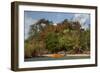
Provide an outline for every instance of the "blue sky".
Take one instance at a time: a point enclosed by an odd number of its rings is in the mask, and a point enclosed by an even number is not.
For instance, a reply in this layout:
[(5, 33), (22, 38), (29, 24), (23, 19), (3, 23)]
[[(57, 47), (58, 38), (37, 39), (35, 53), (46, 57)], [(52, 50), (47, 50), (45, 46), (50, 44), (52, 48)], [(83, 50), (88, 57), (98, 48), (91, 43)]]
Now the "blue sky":
[(28, 36), (29, 28), (29, 26), (37, 22), (39, 19), (44, 18), (48, 20), (53, 22), (54, 23), (58, 23), (64, 20), (65, 19), (76, 21), (77, 20), (81, 22), (79, 23), (81, 23), (83, 28), (86, 28), (91, 25), (89, 25), (90, 23), (90, 15), (89, 14), (75, 13), (71, 13), (57, 12), (50, 12), (36, 11), (24, 11), (24, 23), (25, 29), (24, 27), (25, 32), (24, 30), (25, 38), (29, 37)]
[(61, 22), (62, 21), (67, 18), (68, 19), (69, 19), (73, 18), (74, 14), (72, 13), (68, 13), (54, 12), (42, 12), (34, 11), (36, 12), (30, 11), (25, 11), (25, 16), (30, 17), (33, 19), (38, 20), (42, 18), (44, 18), (48, 20), (53, 21), (55, 23)]

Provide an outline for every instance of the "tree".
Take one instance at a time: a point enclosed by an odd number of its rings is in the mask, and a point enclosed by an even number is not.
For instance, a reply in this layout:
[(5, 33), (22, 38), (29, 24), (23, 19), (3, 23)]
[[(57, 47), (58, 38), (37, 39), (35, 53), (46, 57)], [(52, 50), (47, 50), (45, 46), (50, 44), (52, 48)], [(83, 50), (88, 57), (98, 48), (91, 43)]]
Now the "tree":
[(31, 55), (32, 53), (32, 49), (33, 45), (32, 45), (28, 42), (25, 41), (25, 42), (24, 46), (25, 44), (24, 49), (25, 47), (24, 52), (25, 53), (24, 56), (25, 58), (29, 58), (33, 56)]
[(66, 52), (73, 51), (70, 53), (84, 53), (82, 52), (86, 50), (87, 51), (91, 50), (90, 49), (90, 29), (86, 29), (86, 30), (81, 28), (81, 24), (77, 21), (70, 21), (66, 19), (56, 25), (56, 26), (52, 24), (54, 23), (50, 21), (45, 19), (40, 19), (39, 21), (34, 24), (30, 26), (29, 35), (29, 36), (25, 41), (25, 57), (29, 57), (34, 56), (32, 57), (39, 56), (43, 56), (41, 55), (45, 52), (43, 51), (48, 51), (48, 53), (58, 53), (60, 51), (64, 51), (66, 56)]
[(29, 36), (32, 40), (33, 37), (36, 38), (39, 36), (39, 32), (44, 30), (45, 27), (51, 24), (54, 24), (50, 21), (45, 19), (39, 19), (41, 20), (37, 20), (39, 21), (35, 23), (31, 25), (30, 24)]
[(59, 45), (58, 38), (57, 34), (56, 34), (53, 32), (49, 32), (47, 36), (46, 37), (46, 42), (45, 40), (46, 44), (46, 49), (47, 49), (52, 53), (57, 53), (59, 50)]
[(80, 41), (81, 42), (80, 45), (81, 45), (83, 50), (88, 50), (89, 52), (90, 48), (90, 29), (86, 29), (88, 30), (85, 30), (81, 32)]
[(41, 20), (37, 20), (39, 21), (35, 23), (30, 26), (29, 35), (29, 36), (27, 40), (31, 42), (32, 43), (27, 43), (30, 45), (32, 45), (32, 47), (30, 47), (28, 45), (28, 49), (27, 48), (26, 46), (25, 49), (26, 49), (29, 50), (31, 48), (32, 48), (31, 53), (30, 55), (35, 56), (42, 55), (40, 54), (44, 51), (42, 50), (45, 49), (45, 45), (43, 37), (41, 37), (41, 32), (45, 33), (42, 31), (44, 31), (44, 27), (45, 29), (47, 25), (48, 26), (52, 24), (52, 22), (48, 20), (44, 19), (39, 19)]
[(65, 34), (60, 37), (59, 38), (59, 44), (61, 49), (65, 51), (65, 55), (67, 51), (72, 50), (74, 45), (76, 44), (74, 43), (75, 41), (72, 36), (69, 35), (69, 33), (67, 33)]

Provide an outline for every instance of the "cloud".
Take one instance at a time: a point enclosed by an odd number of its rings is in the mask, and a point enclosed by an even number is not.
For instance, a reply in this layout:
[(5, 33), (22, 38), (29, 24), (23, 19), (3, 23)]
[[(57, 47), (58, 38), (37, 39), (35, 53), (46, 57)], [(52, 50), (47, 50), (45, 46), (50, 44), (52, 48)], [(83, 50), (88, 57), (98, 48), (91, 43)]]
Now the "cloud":
[(28, 17), (27, 14), (24, 19), (25, 19), (24, 24), (24, 32), (25, 40), (28, 36), (29, 30), (30, 29), (30, 25), (31, 25), (37, 22), (39, 20), (35, 20), (31, 17)]
[(90, 18), (89, 14), (75, 14), (73, 20), (75, 21), (79, 21), (82, 27), (83, 28), (85, 29), (89, 28), (89, 24), (91, 24), (89, 22)]

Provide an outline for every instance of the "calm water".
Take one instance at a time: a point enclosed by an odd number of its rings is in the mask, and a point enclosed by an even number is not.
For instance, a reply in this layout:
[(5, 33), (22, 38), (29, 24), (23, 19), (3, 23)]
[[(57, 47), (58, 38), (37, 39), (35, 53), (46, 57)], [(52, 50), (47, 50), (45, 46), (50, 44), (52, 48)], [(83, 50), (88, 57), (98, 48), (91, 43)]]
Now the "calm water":
[(44, 57), (38, 57), (28, 58), (23, 61), (40, 61), (53, 60), (64, 60), (77, 59), (87, 59), (91, 57), (89, 56), (64, 56), (66, 57), (56, 58)]

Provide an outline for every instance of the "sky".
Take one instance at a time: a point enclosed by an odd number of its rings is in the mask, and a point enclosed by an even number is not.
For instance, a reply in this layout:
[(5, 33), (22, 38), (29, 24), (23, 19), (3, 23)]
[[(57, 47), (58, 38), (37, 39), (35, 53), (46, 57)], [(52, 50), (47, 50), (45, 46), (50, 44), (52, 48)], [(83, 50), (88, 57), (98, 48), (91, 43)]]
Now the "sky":
[(69, 13), (65, 12), (67, 13), (63, 12), (50, 12), (36, 11), (24, 11), (24, 33), (25, 39), (28, 37), (28, 33), (30, 28), (30, 24), (31, 25), (37, 22), (38, 20), (43, 18), (47, 20), (51, 21), (56, 24), (57, 23), (61, 22), (65, 19), (76, 21), (79, 21), (81, 24), (82, 28), (86, 29), (87, 28), (90, 26), (90, 14), (83, 13), (85, 14), (81, 13)]

